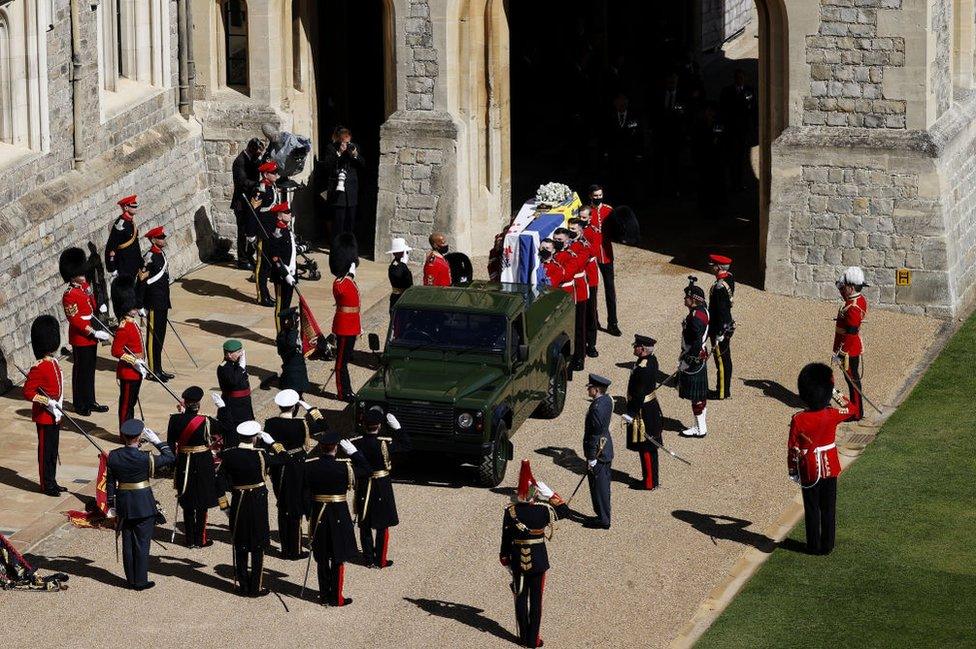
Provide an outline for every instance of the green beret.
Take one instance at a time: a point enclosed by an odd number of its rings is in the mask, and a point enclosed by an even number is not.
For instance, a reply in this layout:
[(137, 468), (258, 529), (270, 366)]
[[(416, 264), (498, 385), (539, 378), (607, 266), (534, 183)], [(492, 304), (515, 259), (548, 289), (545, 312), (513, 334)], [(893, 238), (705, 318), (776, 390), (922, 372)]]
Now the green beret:
[(233, 352), (240, 351), (243, 347), (241, 341), (234, 339), (228, 339), (223, 345), (223, 350), (226, 352)]

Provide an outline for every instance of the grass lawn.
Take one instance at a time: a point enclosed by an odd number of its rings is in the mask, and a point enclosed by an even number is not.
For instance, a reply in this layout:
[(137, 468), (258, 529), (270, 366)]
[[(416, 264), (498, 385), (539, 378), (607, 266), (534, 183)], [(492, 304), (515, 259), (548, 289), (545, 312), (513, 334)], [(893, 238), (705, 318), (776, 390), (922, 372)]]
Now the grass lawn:
[[(834, 553), (824, 558), (778, 548), (700, 641), (697, 647), (945, 647), (976, 646), (976, 315), (964, 324), (900, 408), (886, 421), (875, 443), (840, 477), (838, 486), (837, 541)], [(805, 544), (802, 520), (790, 535)]]

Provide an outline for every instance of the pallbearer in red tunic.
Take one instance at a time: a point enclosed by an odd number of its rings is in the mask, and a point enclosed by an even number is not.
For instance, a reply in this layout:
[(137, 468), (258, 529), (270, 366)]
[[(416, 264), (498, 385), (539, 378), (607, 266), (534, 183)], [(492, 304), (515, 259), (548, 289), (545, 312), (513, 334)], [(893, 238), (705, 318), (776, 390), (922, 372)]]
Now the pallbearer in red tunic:
[(445, 236), (440, 233), (432, 233), (429, 238), (431, 249), (426, 258), (423, 271), (423, 282), (425, 286), (452, 286), (452, 279), (450, 266), (444, 256), (449, 250)]
[(135, 279), (127, 275), (119, 275), (112, 285), (112, 300), (114, 312), (119, 323), (112, 345), (111, 355), (118, 359), (116, 375), (120, 388), (118, 411), (119, 425), (135, 417), (134, 412), (139, 396), (142, 381), (147, 373), (142, 340), (142, 333), (136, 318), (138, 309), (135, 288)]
[(836, 444), (836, 428), (839, 423), (852, 419), (852, 414), (846, 407), (838, 408), (828, 407), (834, 390), (833, 371), (823, 363), (811, 363), (804, 367), (798, 378), (798, 389), (801, 399), (807, 404), (807, 409), (794, 415), (790, 427), (787, 459), (789, 476), (803, 488), (806, 534), (808, 551), (812, 554), (829, 554), (834, 546), (837, 479), (841, 470)]
[(849, 391), (852, 415), (852, 420), (860, 420), (863, 416), (863, 405), (860, 392), (861, 388), (862, 370), (860, 360), (863, 349), (860, 329), (868, 309), (867, 301), (860, 291), (867, 285), (862, 268), (857, 267), (848, 267), (838, 280), (836, 284), (844, 303), (839, 310), (836, 323), (833, 351), (835, 362), (842, 366)]
[(561, 264), (566, 271), (567, 275), (571, 275), (575, 308), (575, 332), (572, 370), (581, 372), (585, 366), (586, 334), (586, 310), (589, 293), (589, 288), (586, 280), (585, 269), (589, 259), (588, 251), (580, 244), (572, 240), (574, 234), (566, 228), (557, 228), (553, 233), (553, 237), (557, 251), (555, 258), (557, 262)]
[(599, 356), (596, 345), (599, 323), (597, 300), (598, 296), (599, 276), (597, 257), (600, 246), (600, 232), (589, 224), (590, 213), (589, 208), (584, 207), (579, 210), (579, 216), (568, 221), (570, 229), (576, 236), (576, 242), (584, 252), (585, 260), (584, 271), (588, 294), (586, 305), (586, 356), (593, 358)]
[(60, 324), (52, 315), (41, 315), (33, 321), (31, 329), (31, 344), (34, 355), (38, 362), (29, 370), (23, 389), (23, 397), (32, 403), (32, 419), (36, 426), (38, 437), (38, 466), (40, 491), (50, 496), (58, 496), (67, 489), (57, 484), (56, 477), (60, 423), (63, 399), (63, 375), (56, 354), (60, 346)]
[(98, 342), (110, 339), (110, 334), (96, 327), (93, 318), (96, 308), (92, 290), (85, 277), (88, 266), (87, 256), (81, 248), (69, 248), (62, 253), (59, 260), (59, 271), (68, 286), (62, 298), (62, 304), (68, 323), (68, 341), (72, 348), (72, 401), (75, 411), (82, 416), (87, 416), (93, 412), (108, 412), (108, 407), (97, 403), (95, 395), (95, 370)]
[(355, 397), (351, 387), (348, 365), (357, 338), (361, 332), (360, 307), (360, 294), (354, 279), (358, 262), (358, 248), (355, 237), (350, 233), (342, 233), (337, 238), (329, 257), (330, 269), (335, 278), (333, 285), (333, 294), (336, 304), (336, 310), (333, 321), (332, 332), (336, 337), (337, 345), (335, 371), (338, 400), (352, 402)]
[(662, 412), (656, 396), (656, 383), (658, 371), (658, 362), (654, 354), (655, 340), (650, 337), (636, 334), (632, 351), (637, 360), (628, 381), (626, 411), (622, 417), (627, 424), (627, 449), (638, 452), (641, 462), (642, 480), (633, 487), (648, 490), (652, 490), (660, 485), (658, 447), (651, 442), (650, 437), (662, 444), (663, 422)]
[(611, 236), (605, 227), (605, 223), (615, 208), (604, 202), (604, 191), (601, 185), (591, 185), (588, 190), (591, 219), (591, 224), (595, 227), (601, 229), (600, 244), (597, 254), (597, 263), (603, 281), (607, 313), (607, 333), (613, 336), (621, 336), (617, 318), (613, 252)]

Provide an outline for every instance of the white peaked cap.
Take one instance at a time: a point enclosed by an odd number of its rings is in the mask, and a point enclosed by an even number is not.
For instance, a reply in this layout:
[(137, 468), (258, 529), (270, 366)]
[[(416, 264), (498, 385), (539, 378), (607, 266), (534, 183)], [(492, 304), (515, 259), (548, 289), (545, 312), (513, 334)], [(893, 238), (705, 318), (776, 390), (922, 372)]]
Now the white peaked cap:
[(245, 437), (253, 437), (257, 435), (261, 432), (261, 425), (256, 421), (252, 420), (243, 422), (238, 425), (236, 430), (239, 435)]
[(297, 404), (299, 400), (299, 395), (294, 389), (286, 389), (278, 392), (275, 398), (275, 403), (280, 407), (291, 407)]

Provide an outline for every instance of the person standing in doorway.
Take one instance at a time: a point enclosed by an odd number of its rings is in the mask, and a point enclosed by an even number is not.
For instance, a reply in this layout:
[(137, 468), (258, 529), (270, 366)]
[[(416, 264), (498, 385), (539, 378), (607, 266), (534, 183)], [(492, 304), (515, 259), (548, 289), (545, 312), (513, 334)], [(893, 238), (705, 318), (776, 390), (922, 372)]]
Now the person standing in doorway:
[(358, 203), (359, 183), (358, 175), (365, 165), (358, 146), (352, 140), (352, 134), (349, 129), (341, 126), (334, 131), (333, 141), (326, 150), (324, 161), (328, 181), (327, 202), (332, 216), (331, 223), (331, 237), (334, 241), (341, 233), (354, 233)]

